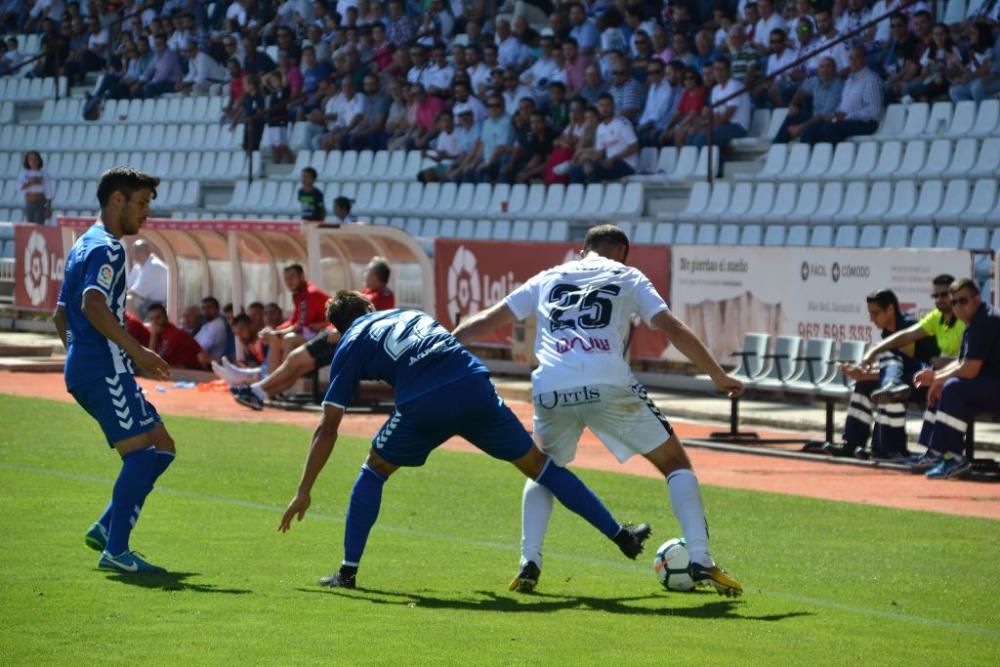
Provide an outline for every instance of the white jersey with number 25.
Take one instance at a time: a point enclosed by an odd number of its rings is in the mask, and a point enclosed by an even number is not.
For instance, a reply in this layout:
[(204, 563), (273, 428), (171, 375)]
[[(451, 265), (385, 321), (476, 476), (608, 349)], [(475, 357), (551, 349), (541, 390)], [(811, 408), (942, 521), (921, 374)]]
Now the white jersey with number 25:
[(640, 271), (592, 252), (582, 259), (569, 262), (537, 274), (506, 297), (505, 303), (519, 321), (534, 313), (537, 318), (535, 352), (539, 365), (532, 374), (534, 394), (599, 383), (618, 384), (633, 382), (630, 368), (624, 356), (632, 316), (637, 313), (649, 325), (654, 315), (669, 308), (647, 277)]

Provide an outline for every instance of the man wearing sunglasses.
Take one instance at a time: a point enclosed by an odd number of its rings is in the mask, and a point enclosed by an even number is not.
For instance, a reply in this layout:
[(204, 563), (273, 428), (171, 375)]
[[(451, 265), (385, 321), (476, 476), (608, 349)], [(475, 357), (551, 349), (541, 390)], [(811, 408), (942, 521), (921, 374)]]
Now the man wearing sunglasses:
[(924, 431), (929, 431), (928, 448), (925, 454), (912, 462), (916, 469), (927, 469), (928, 479), (947, 479), (959, 477), (971, 468), (971, 462), (963, 454), (964, 442), (969, 420), (978, 412), (1000, 410), (1000, 312), (983, 302), (979, 287), (973, 279), (963, 278), (953, 282), (950, 290), (952, 307), (956, 316), (966, 324), (959, 358), (941, 369), (924, 371), (916, 376), (917, 386), (928, 386), (928, 409), (925, 419)]
[[(953, 276), (946, 274), (940, 274), (933, 279), (933, 291), (931, 295), (934, 301), (935, 309), (931, 311), (918, 322), (893, 334), (868, 350), (862, 361), (862, 366), (873, 366), (878, 358), (885, 353), (896, 350), (907, 349), (924, 339), (934, 338), (940, 353), (933, 366), (940, 368), (958, 356), (963, 335), (965, 331), (965, 323), (959, 319), (952, 309), (950, 287), (955, 280)], [(912, 392), (911, 386), (901, 379), (872, 392), (871, 399), (878, 404), (904, 401), (909, 398)]]

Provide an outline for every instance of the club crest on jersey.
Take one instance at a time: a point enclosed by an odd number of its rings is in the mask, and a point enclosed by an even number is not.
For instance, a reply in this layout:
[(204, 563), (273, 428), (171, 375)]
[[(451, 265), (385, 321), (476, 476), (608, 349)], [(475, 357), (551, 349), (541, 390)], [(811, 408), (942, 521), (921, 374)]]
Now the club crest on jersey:
[(106, 289), (110, 289), (114, 278), (114, 270), (110, 264), (104, 264), (99, 268), (97, 276), (97, 281), (98, 285)]
[(556, 339), (556, 352), (560, 354), (564, 354), (569, 352), (574, 349), (579, 349), (584, 352), (599, 351), (607, 352), (611, 350), (610, 340), (604, 338), (584, 337), (583, 338), (561, 339)]

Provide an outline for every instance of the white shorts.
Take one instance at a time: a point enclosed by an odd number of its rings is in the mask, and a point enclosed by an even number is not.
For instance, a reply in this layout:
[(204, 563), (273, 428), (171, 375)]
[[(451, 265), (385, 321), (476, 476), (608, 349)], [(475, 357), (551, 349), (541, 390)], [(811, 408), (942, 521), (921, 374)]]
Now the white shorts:
[(264, 144), (267, 147), (284, 146), (288, 146), (288, 128), (285, 126), (268, 126), (265, 131)]
[(543, 451), (562, 467), (574, 460), (578, 443), (584, 428), (588, 427), (617, 459), (620, 463), (637, 454), (645, 454), (665, 443), (674, 432), (666, 418), (649, 398), (644, 386), (637, 382), (630, 386), (598, 384), (534, 395), (534, 436)]

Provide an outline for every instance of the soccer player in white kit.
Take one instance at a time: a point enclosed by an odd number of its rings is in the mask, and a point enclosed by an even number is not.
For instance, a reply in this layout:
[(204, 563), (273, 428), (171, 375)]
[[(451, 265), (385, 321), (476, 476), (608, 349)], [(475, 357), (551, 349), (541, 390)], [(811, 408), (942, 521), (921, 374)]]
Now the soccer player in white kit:
[[(736, 597), (742, 593), (742, 585), (716, 565), (709, 551), (708, 532), (699, 486), (686, 453), (670, 425), (632, 373), (625, 355), (633, 315), (638, 314), (649, 326), (665, 333), (673, 345), (712, 379), (717, 389), (734, 398), (744, 391), (743, 383), (726, 373), (695, 334), (674, 315), (643, 272), (624, 264), (630, 247), (627, 235), (615, 225), (601, 224), (587, 231), (581, 258), (538, 273), (496, 305), (465, 320), (453, 333), (464, 345), (489, 332), (534, 314), (537, 319), (535, 351), (539, 366), (532, 373), (535, 441), (554, 462), (564, 467), (573, 460), (584, 426), (588, 427), (621, 463), (637, 453), (649, 460), (666, 478), (672, 508), (683, 530), (691, 556), (690, 574), (696, 582), (713, 586), (720, 594)], [(529, 593), (536, 586), (542, 566), (542, 545), (553, 506), (553, 496), (547, 489), (530, 480), (525, 484), (522, 506), (522, 546), (519, 572), (509, 589)]]

